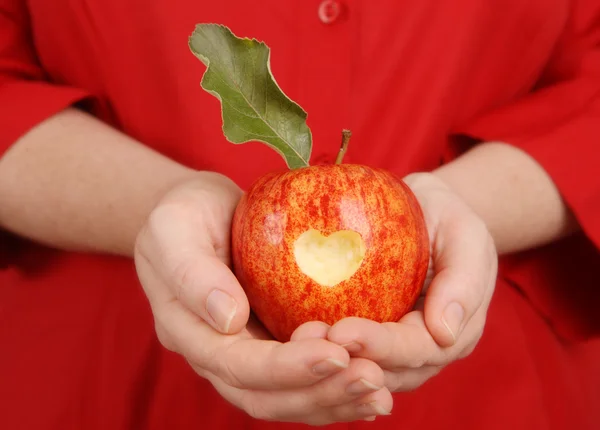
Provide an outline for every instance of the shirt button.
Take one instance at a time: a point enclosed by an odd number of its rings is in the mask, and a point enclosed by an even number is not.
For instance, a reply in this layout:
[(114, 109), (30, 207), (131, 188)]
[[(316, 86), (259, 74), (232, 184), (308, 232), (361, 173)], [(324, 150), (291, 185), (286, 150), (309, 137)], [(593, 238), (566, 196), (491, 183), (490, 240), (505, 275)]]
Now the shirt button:
[(318, 11), (318, 15), (320, 20), (325, 24), (331, 24), (338, 20), (342, 12), (342, 6), (339, 1), (333, 0), (323, 0), (319, 6)]

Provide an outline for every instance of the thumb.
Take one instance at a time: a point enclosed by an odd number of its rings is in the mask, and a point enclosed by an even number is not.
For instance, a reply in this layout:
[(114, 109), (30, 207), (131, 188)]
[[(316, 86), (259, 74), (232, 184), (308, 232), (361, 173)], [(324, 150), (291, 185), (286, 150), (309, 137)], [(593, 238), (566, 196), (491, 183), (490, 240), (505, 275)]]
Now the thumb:
[(249, 306), (247, 298), (241, 286), (232, 272), (214, 253), (200, 248), (195, 252), (180, 256), (167, 270), (171, 272), (170, 278), (167, 282), (180, 302), (187, 308), (200, 317), (218, 331), (224, 334), (231, 334), (239, 332), (246, 326), (249, 316)]
[(447, 347), (454, 345), (459, 339), (464, 328), (471, 318), (489, 299), (489, 289), (494, 270), (494, 250), (493, 243), (483, 223), (476, 216), (463, 215), (439, 225), (434, 243), (433, 252), (434, 277), (427, 291), (424, 307), (425, 322), (431, 335), (440, 346)]
[[(170, 291), (173, 300), (177, 300), (184, 306), (218, 331), (225, 334), (237, 333), (247, 325), (250, 311), (248, 300), (241, 286), (228, 266), (217, 254), (206, 225), (197, 211), (191, 210), (182, 203), (161, 205), (153, 211), (139, 237), (137, 249), (141, 258), (145, 258)], [(227, 228), (227, 224), (223, 222), (223, 228)]]

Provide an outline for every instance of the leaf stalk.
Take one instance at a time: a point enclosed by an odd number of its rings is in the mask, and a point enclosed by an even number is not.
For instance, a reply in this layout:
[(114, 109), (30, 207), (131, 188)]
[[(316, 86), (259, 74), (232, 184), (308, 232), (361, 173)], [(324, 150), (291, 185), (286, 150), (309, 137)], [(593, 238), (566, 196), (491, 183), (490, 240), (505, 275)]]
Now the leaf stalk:
[(347, 151), (349, 142), (352, 135), (351, 131), (346, 129), (345, 129), (343, 130), (342, 131), (342, 141), (339, 153), (338, 154), (335, 163), (337, 165), (342, 164), (343, 160), (344, 157)]

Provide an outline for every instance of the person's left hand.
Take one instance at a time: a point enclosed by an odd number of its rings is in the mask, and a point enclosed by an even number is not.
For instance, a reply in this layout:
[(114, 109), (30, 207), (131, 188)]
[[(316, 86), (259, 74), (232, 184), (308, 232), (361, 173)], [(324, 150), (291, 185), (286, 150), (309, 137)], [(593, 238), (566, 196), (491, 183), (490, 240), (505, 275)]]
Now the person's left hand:
[[(443, 367), (454, 361), (465, 357), (473, 351), (483, 332), (488, 307), (494, 290), (497, 273), (497, 256), (494, 243), (483, 221), (454, 193), (442, 181), (432, 174), (421, 173), (408, 176), (404, 180), (414, 192), (424, 212), (431, 243), (431, 259), (428, 277), (422, 295), (414, 309), (397, 322), (380, 324), (369, 320), (357, 318), (345, 318), (321, 333), (330, 341), (345, 346), (352, 356), (366, 358), (375, 362), (384, 370), (387, 388), (391, 391), (407, 391), (415, 389), (440, 372)], [(318, 323), (310, 322), (301, 327), (304, 334), (312, 331), (307, 326)]]

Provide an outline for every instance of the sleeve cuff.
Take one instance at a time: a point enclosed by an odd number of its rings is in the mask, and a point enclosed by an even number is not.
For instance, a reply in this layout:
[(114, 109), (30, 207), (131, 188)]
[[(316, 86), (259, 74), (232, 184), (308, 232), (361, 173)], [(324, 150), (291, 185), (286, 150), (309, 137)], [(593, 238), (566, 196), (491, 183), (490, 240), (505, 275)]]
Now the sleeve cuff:
[[(502, 141), (522, 149), (540, 164), (552, 179), (566, 203), (570, 207), (587, 237), (600, 249), (600, 94), (596, 94), (589, 91), (564, 93), (564, 97), (552, 97), (552, 101), (541, 97), (491, 115), (464, 129), (459, 133), (484, 141)], [(573, 109), (573, 103), (566, 103), (566, 99), (578, 98), (581, 102), (583, 97), (587, 97), (587, 103), (578, 103), (579, 109)]]
[(0, 85), (0, 135), (0, 158), (7, 149), (24, 134), (39, 123), (64, 109), (89, 97), (89, 93), (83, 90), (65, 86), (54, 85), (40, 81), (10, 81)]
[(566, 203), (571, 208), (581, 227), (599, 250), (600, 248), (600, 182), (599, 178), (600, 170), (600, 115), (593, 116), (581, 116), (554, 130), (550, 133), (528, 138), (513, 138), (508, 142), (522, 149), (537, 161), (546, 171), (553, 180)]
[[(39, 81), (10, 81), (0, 84), (0, 158), (19, 138), (36, 125), (64, 109), (89, 97), (89, 93), (79, 89), (63, 86), (58, 86)], [(15, 238), (0, 229), (0, 271), (9, 267), (14, 257), (16, 242)]]

